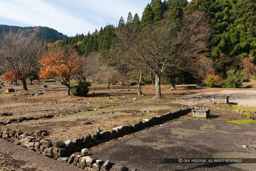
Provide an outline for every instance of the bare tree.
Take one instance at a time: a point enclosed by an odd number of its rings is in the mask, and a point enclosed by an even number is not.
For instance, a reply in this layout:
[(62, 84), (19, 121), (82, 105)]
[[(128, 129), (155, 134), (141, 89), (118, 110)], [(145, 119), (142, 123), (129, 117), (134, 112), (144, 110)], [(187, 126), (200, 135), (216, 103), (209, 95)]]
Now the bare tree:
[(28, 90), (26, 80), (34, 69), (38, 66), (38, 61), (41, 56), (43, 49), (44, 51), (43, 44), (34, 39), (29, 39), (21, 38), (18, 33), (17, 35), (11, 32), (7, 34), (6, 34), (1, 38), (0, 53), (2, 63), (1, 64), (4, 69), (7, 70), (14, 72), (17, 76), (18, 79), (22, 82), (24, 90)]
[(91, 54), (87, 57), (82, 58), (82, 60), (81, 62), (85, 64), (81, 66), (80, 72), (79, 74), (80, 76), (84, 81), (89, 78), (91, 79), (95, 79), (97, 76), (97, 75), (101, 70), (101, 54), (96, 52)]
[(177, 25), (167, 24), (165, 21), (156, 25), (153, 25), (149, 28), (142, 30), (135, 26), (126, 27), (116, 32), (119, 39), (116, 48), (116, 54), (122, 58), (122, 60), (138, 68), (144, 68), (152, 71), (155, 77), (156, 98), (161, 98), (161, 79), (166, 72), (181, 70), (189, 72), (195, 72), (195, 66), (198, 66), (201, 62), (200, 58), (201, 58), (200, 54), (207, 48), (207, 43), (210, 36), (210, 28), (208, 25), (209, 20), (203, 12), (195, 12), (197, 13), (185, 15), (182, 22), (179, 30), (177, 32)]

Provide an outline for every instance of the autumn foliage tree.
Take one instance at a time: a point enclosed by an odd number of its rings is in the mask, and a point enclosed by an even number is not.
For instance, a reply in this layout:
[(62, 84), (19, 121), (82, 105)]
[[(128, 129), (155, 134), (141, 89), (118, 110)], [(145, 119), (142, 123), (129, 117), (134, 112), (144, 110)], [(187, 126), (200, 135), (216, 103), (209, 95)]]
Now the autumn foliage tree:
[(3, 80), (8, 81), (15, 82), (17, 85), (18, 78), (16, 74), (12, 71), (6, 71), (6, 72), (3, 76)]
[(81, 61), (81, 57), (77, 52), (75, 49), (68, 47), (64, 48), (58, 47), (53, 47), (45, 54), (40, 62), (42, 66), (39, 74), (40, 78), (45, 79), (50, 78), (54, 78), (60, 81), (62, 85), (64, 85), (68, 88), (67, 91), (67, 95), (70, 95), (71, 86), (70, 83), (71, 77), (79, 73), (82, 64)]

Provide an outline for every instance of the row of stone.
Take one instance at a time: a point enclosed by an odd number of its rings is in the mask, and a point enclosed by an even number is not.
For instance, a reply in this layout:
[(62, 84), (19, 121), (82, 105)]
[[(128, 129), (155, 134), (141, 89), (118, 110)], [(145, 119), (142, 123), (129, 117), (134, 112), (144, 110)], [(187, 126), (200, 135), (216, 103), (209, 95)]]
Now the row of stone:
[(133, 126), (129, 125), (129, 126), (125, 125), (113, 128), (112, 130), (106, 131), (99, 131), (93, 135), (89, 134), (86, 135), (77, 139), (69, 140), (64, 141), (65, 146), (68, 154), (71, 154), (75, 152), (79, 151), (84, 148), (90, 148), (97, 145), (108, 141), (114, 139), (136, 132), (137, 132), (146, 128), (153, 127), (151, 126), (162, 124), (170, 120), (178, 118), (187, 114), (192, 111), (190, 110), (192, 109), (185, 109), (172, 113), (172, 112), (159, 116), (154, 117), (150, 119), (145, 119), (142, 121), (140, 121), (133, 125)]
[[(173, 113), (172, 112), (159, 116), (154, 117), (150, 119), (145, 119), (142, 121), (138, 122), (132, 126), (125, 126), (127, 125), (116, 127), (109, 131), (99, 131), (93, 135), (89, 134), (77, 139), (62, 141), (52, 141), (48, 139), (45, 139), (41, 137), (34, 137), (28, 134), (24, 134), (23, 132), (18, 132), (8, 129), (6, 129), (0, 132), (0, 138), (10, 139), (11, 138), (14, 143), (18, 145), (21, 145), (30, 149), (37, 151), (37, 152), (49, 157), (60, 160), (70, 155), (69, 161), (73, 154), (85, 148), (89, 148), (108, 141), (112, 139), (115, 139), (150, 127), (167, 122), (167, 121), (178, 118), (187, 114), (192, 111), (189, 109), (184, 109)], [(94, 162), (91, 166), (93, 167)]]
[(49, 118), (49, 119), (54, 117), (54, 115), (43, 115), (45, 116), (37, 117), (19, 117), (18, 119), (12, 118), (14, 119), (9, 119), (9, 120), (4, 122), (0, 122), (0, 125), (6, 125), (11, 124), (17, 122), (21, 122), (35, 120), (44, 119)]
[(2, 132), (2, 138), (14, 138), (17, 143), (21, 143), (28, 148), (33, 149), (46, 155), (53, 158), (64, 157), (69, 156), (74, 153), (80, 151), (84, 148), (90, 148), (113, 139), (115, 139), (147, 128), (160, 124), (187, 114), (192, 110), (190, 109), (184, 109), (173, 113), (169, 113), (159, 116), (154, 117), (150, 119), (145, 119), (142, 121), (137, 122), (134, 126), (129, 125), (129, 126), (126, 125), (113, 128), (112, 130), (106, 131), (99, 131), (93, 135), (89, 134), (86, 135), (77, 139), (62, 141), (53, 141), (45, 139), (39, 139), (39, 141), (34, 141), (37, 140), (29, 135), (26, 136), (30, 138), (25, 138), (23, 133), (14, 131), (6, 130)]
[[(4, 130), (0, 132), (0, 138), (8, 139), (12, 141), (14, 144), (22, 146), (35, 151), (44, 155), (51, 158), (57, 159), (58, 161), (67, 162), (68, 164), (72, 164), (79, 167), (83, 169), (86, 168), (87, 170), (94, 171), (129, 171), (127, 170), (129, 169), (124, 166), (113, 163), (107, 160), (105, 162), (89, 156), (89, 149), (83, 149), (79, 152), (74, 153), (69, 157), (64, 157), (62, 156), (67, 156), (66, 144), (61, 141), (53, 141), (46, 139), (41, 138), (43, 137), (34, 137), (28, 134), (25, 134), (21, 132), (17, 132), (13, 130), (8, 129), (4, 129)], [(135, 169), (131, 169), (135, 171), (137, 170)]]
[(116, 164), (109, 161), (110, 160), (104, 161), (91, 157), (88, 152), (90, 150), (86, 149), (82, 149), (81, 152), (77, 152), (72, 154), (69, 158), (59, 158), (58, 160), (63, 162), (67, 162), (68, 164), (72, 164), (83, 169), (86, 168), (87, 170), (94, 171), (128, 171), (128, 170), (132, 171), (136, 171), (138, 169), (129, 169), (122, 165)]

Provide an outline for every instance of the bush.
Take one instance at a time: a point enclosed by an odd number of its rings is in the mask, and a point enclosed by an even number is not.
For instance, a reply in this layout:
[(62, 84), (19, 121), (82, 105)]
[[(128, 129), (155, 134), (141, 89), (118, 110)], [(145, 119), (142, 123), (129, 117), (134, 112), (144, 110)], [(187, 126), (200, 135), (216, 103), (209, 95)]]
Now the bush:
[(214, 74), (210, 74), (212, 75), (208, 75), (205, 80), (204, 83), (205, 81), (206, 86), (211, 87), (223, 87), (225, 85), (225, 81), (220, 75)]
[(236, 71), (232, 70), (229, 70), (227, 73), (227, 78), (225, 86), (227, 88), (238, 88), (242, 87), (242, 83), (244, 82), (245, 78), (243, 74), (242, 75), (241, 71), (234, 72)]
[(77, 86), (72, 87), (71, 89), (71, 93), (76, 96), (86, 96), (88, 93), (89, 92), (89, 88), (88, 87), (92, 85), (88, 82), (80, 81), (79, 81)]

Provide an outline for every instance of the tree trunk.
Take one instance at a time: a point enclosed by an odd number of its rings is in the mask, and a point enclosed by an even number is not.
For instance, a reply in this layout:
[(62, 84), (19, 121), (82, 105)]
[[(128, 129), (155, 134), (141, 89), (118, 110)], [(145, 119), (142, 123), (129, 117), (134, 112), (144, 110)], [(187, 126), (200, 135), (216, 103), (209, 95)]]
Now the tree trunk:
[(28, 90), (27, 86), (26, 79), (22, 79), (21, 82), (22, 80), (23, 90)]
[(70, 84), (68, 85), (67, 86), (68, 90), (67, 88), (67, 94), (68, 96), (72, 94), (70, 93), (71, 89)]
[(139, 74), (138, 87), (138, 96), (142, 96), (143, 95), (141, 87), (142, 74), (142, 70), (140, 69), (139, 68), (139, 72), (140, 76)]
[(110, 89), (110, 81), (108, 81), (108, 84), (107, 89)]
[(150, 77), (152, 84), (153, 85), (154, 85), (154, 81), (152, 71), (150, 69)]
[(155, 98), (159, 99), (162, 98), (161, 89), (161, 79), (160, 75), (155, 74), (155, 84), (156, 94)]
[(30, 80), (30, 85), (33, 85), (33, 80)]

